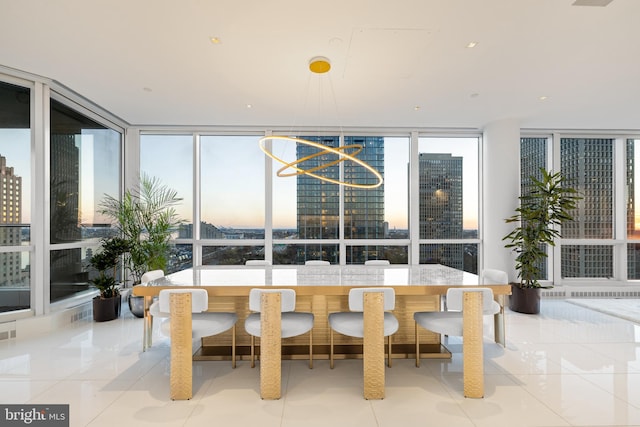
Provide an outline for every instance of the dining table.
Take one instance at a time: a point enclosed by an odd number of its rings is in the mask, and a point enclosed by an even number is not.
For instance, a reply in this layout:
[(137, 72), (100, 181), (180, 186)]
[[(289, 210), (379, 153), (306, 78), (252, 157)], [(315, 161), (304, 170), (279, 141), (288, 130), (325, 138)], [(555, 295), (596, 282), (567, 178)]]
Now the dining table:
[[(442, 344), (440, 335), (425, 330), (421, 331), (420, 346), (417, 350), (415, 346), (417, 330), (412, 315), (418, 311), (437, 311), (446, 309), (445, 294), (450, 287), (490, 287), (501, 308), (494, 316), (494, 341), (505, 346), (505, 297), (511, 293), (511, 285), (502, 283), (482, 283), (478, 275), (438, 264), (404, 265), (391, 264), (387, 265), (334, 265), (320, 266), (300, 265), (200, 266), (173, 273), (143, 285), (133, 286), (132, 295), (144, 296), (143, 352), (152, 345), (153, 318), (149, 314), (149, 306), (162, 289), (193, 287), (206, 289), (209, 296), (209, 311), (235, 311), (242, 322), (248, 314), (248, 296), (251, 288), (287, 288), (296, 290), (296, 310), (312, 312), (315, 317), (313, 332), (313, 358), (328, 358), (330, 333), (327, 318), (329, 312), (348, 311), (348, 293), (352, 287), (393, 287), (396, 295), (396, 306), (393, 312), (399, 320), (400, 327), (394, 337), (393, 354), (389, 357), (400, 358), (418, 357), (425, 358), (450, 358), (451, 354)], [(335, 341), (338, 358), (362, 358), (368, 368), (364, 370), (365, 399), (384, 398), (384, 342), (377, 339), (381, 334), (379, 318), (382, 308), (380, 295), (365, 299), (364, 320), (373, 326), (373, 332), (360, 341), (350, 337), (340, 337)], [(273, 342), (265, 342), (266, 336), (275, 337), (277, 334), (264, 334), (259, 346), (266, 350), (276, 347), (275, 351), (261, 354), (261, 370), (271, 366), (272, 374), (264, 376), (273, 386), (260, 386), (266, 400), (280, 398), (280, 371), (274, 367), (280, 365), (280, 357), (294, 359), (309, 356), (302, 338), (288, 338), (286, 344), (275, 338)], [(468, 292), (470, 304), (463, 312), (467, 323), (473, 326), (465, 334), (464, 345), (474, 343), (474, 349), (464, 347), (463, 351), (481, 358), (482, 349), (483, 319), (472, 292)], [(228, 357), (229, 341), (216, 337), (202, 339), (202, 347), (192, 355), (192, 360), (220, 360)], [(233, 339), (238, 357), (248, 357), (250, 337), (239, 327), (239, 336)], [(478, 383), (477, 374), (465, 376), (465, 383)], [(480, 397), (481, 389), (470, 393), (470, 397)], [(263, 327), (279, 329), (280, 325), (263, 324)], [(264, 300), (266, 310), (275, 303)], [(277, 313), (272, 312), (271, 318), (278, 319)]]

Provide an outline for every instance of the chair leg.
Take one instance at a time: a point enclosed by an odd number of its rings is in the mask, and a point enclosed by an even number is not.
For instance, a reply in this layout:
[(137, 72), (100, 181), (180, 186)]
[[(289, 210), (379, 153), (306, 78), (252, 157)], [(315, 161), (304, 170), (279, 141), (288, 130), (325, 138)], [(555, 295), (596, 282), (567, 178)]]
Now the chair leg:
[(333, 369), (334, 367), (334, 351), (333, 347), (334, 343), (334, 338), (333, 329), (330, 329), (330, 368)]
[(313, 334), (312, 330), (310, 330), (309, 334), (309, 368), (312, 369), (313, 369)]
[(388, 367), (391, 368), (392, 366), (392, 337), (390, 334), (388, 337)]
[(232, 368), (235, 369), (236, 367), (236, 328), (235, 324), (232, 328)]
[(251, 368), (254, 368), (255, 366), (255, 338), (252, 334), (251, 339), (250, 347), (251, 349)]
[(415, 333), (416, 353), (416, 359), (415, 363), (416, 367), (420, 367), (420, 352), (419, 335), (419, 331), (417, 321), (415, 324)]

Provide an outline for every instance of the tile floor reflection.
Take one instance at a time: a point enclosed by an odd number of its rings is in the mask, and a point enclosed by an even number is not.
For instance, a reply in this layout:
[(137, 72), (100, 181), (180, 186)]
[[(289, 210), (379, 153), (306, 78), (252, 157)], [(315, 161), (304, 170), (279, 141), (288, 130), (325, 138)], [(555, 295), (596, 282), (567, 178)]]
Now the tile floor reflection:
[(455, 353), (451, 361), (423, 360), (420, 368), (415, 368), (413, 360), (395, 360), (392, 368), (386, 370), (386, 396), (385, 400), (367, 401), (362, 398), (362, 360), (342, 360), (330, 371), (327, 360), (318, 360), (310, 371), (306, 360), (283, 361), (283, 398), (277, 401), (262, 401), (259, 396), (259, 369), (251, 369), (248, 361), (240, 361), (234, 371), (227, 361), (194, 362), (194, 398), (188, 402), (169, 400), (169, 342), (159, 335), (154, 335), (154, 346), (147, 352), (141, 352), (142, 320), (132, 316), (125, 308), (121, 319), (100, 324), (90, 320), (35, 338), (0, 341), (0, 403), (7, 404), (70, 404), (71, 426), (198, 426), (202, 425), (280, 427), (431, 426), (640, 426), (640, 325), (559, 300), (543, 300), (541, 315), (507, 314), (507, 348), (491, 342), (492, 331), (489, 322), (485, 331), (485, 398), (465, 399), (462, 394), (461, 340), (451, 337), (447, 345)]

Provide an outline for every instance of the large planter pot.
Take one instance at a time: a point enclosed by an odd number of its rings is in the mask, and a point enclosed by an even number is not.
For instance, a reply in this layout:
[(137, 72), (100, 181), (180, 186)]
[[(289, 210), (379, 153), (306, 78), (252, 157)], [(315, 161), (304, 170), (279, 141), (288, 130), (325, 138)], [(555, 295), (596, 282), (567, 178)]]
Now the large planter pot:
[(121, 296), (119, 295), (117, 296), (103, 299), (98, 296), (93, 299), (93, 316), (95, 321), (100, 322), (114, 320), (120, 316), (121, 308)]
[(512, 311), (527, 314), (538, 314), (540, 310), (540, 304), (541, 288), (522, 288), (516, 284), (512, 284), (512, 293), (510, 297), (510, 302), (509, 306)]
[(128, 295), (128, 303), (131, 313), (135, 316), (139, 318), (144, 318), (144, 296), (140, 296)]

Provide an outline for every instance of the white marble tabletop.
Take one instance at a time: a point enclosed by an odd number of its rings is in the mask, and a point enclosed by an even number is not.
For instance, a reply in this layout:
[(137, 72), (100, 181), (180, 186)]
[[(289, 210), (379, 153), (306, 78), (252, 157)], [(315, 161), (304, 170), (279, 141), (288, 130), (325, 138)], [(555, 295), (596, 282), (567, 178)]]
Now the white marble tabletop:
[(164, 278), (151, 282), (150, 285), (169, 286), (311, 286), (392, 286), (433, 285), (479, 285), (479, 279), (477, 275), (437, 264), (412, 265), (393, 265), (373, 266), (356, 265), (340, 266), (336, 265), (324, 266), (296, 266), (292, 265), (274, 266), (203, 266), (185, 270), (168, 275)]

